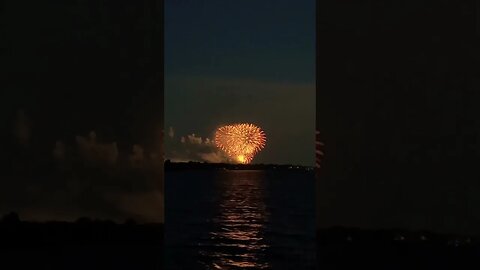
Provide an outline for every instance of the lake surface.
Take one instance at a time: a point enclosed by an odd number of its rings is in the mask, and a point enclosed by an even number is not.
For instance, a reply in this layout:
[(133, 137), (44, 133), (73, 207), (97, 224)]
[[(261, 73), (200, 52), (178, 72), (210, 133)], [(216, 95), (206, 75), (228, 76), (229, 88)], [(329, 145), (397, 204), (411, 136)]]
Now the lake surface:
[(165, 269), (316, 269), (315, 222), (315, 193), (313, 172), (299, 171), (237, 171), (183, 171), (167, 172), (165, 179), (166, 200), (165, 239)]

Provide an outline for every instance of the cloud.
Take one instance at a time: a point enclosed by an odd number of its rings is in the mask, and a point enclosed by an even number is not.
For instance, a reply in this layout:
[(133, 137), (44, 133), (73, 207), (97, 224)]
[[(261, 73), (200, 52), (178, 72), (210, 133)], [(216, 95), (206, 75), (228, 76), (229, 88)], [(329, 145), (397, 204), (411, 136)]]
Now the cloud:
[(92, 165), (106, 165), (104, 164), (112, 165), (116, 163), (119, 153), (116, 142), (110, 143), (98, 143), (96, 140), (96, 134), (93, 130), (89, 134), (88, 138), (80, 136), (76, 136), (76, 140), (78, 149), (81, 157), (88, 163)]
[(142, 167), (146, 158), (145, 159), (144, 150), (142, 146), (135, 144), (132, 148), (132, 153), (130, 156), (130, 162), (132, 167), (137, 168)]
[[(20, 151), (12, 147), (6, 156), (4, 164), (13, 164), (11, 171), (5, 170), (0, 171), (0, 209), (0, 215), (13, 211), (17, 212), (22, 219), (43, 221), (54, 220), (73, 221), (84, 215), (91, 218), (108, 219), (121, 222), (128, 218), (133, 218), (139, 222), (161, 222), (163, 218), (163, 152), (161, 148), (147, 149), (142, 145), (134, 144), (120, 149), (116, 142), (102, 140), (102, 136), (93, 131), (86, 134), (58, 139), (61, 135), (52, 133), (54, 142), (46, 145), (38, 136), (38, 141), (31, 140), (31, 125), (24, 111), (19, 111), (16, 117), (7, 131), (12, 131), (14, 136), (10, 138), (24, 145), (31, 144), (27, 151)], [(34, 147), (34, 143), (48, 147), (46, 152), (42, 147)], [(5, 136), (10, 136), (13, 134), (9, 132)]]
[(216, 152), (204, 153), (200, 153), (198, 154), (204, 161), (212, 163), (219, 163), (226, 162), (227, 160), (227, 159), (224, 154), (223, 154), (218, 151)]
[[(76, 151), (70, 151), (68, 145), (62, 141), (57, 141), (52, 149), (52, 159), (58, 162), (58, 166), (48, 172), (42, 171), (42, 178), (48, 181), (30, 181), (35, 179), (12, 178), (12, 182), (16, 185), (2, 186), (0, 190), (0, 213), (14, 211), (18, 212), (23, 219), (40, 221), (59, 220), (73, 221), (83, 216), (102, 219), (110, 219), (120, 223), (129, 218), (133, 218), (138, 222), (163, 222), (163, 163), (159, 164), (158, 155), (154, 152), (148, 153), (140, 144), (134, 144), (130, 153), (120, 153), (115, 143), (102, 143), (98, 141), (96, 133), (92, 131), (86, 136), (76, 136)], [(90, 168), (110, 168), (107, 170), (91, 170)], [(85, 169), (85, 163), (91, 167)], [(17, 198), (29, 198), (20, 200)]]
[(218, 149), (216, 147), (212, 139), (207, 137), (203, 138), (199, 136), (194, 133), (185, 136), (181, 136), (179, 140), (174, 138), (171, 138), (165, 142), (166, 150), (166, 158), (174, 162), (186, 162), (191, 161), (204, 162), (217, 163), (228, 162), (228, 158)]
[[(138, 169), (142, 168), (146, 170), (161, 170), (163, 167), (163, 160), (158, 148), (153, 151), (147, 151), (141, 144), (132, 144), (130, 152), (120, 152), (120, 151), (116, 142), (98, 142), (96, 131), (92, 131), (86, 136), (76, 136), (76, 144), (77, 152), (69, 155), (78, 155), (78, 158), (85, 164), (91, 167), (102, 167), (114, 169), (129, 169), (133, 168)], [(65, 148), (69, 149), (60, 141), (58, 141), (53, 150), (54, 156), (60, 157), (61, 156), (65, 156)]]
[(189, 142), (193, 144), (202, 144), (203, 141), (201, 137), (198, 137), (194, 135), (196, 134), (192, 134), (187, 136)]
[(213, 145), (213, 140), (211, 140), (208, 138), (206, 138), (204, 142), (205, 144), (209, 145)]

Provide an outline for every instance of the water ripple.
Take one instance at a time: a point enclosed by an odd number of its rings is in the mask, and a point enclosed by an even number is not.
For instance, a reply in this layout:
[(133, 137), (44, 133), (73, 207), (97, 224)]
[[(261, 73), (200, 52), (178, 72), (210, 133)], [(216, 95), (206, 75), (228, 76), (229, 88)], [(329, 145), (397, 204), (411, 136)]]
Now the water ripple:
[(212, 244), (212, 249), (199, 252), (203, 258), (204, 264), (212, 269), (235, 269), (240, 268), (269, 269), (270, 266), (266, 260), (260, 256), (261, 252), (269, 247), (264, 238), (264, 230), (269, 214), (266, 210), (264, 196), (263, 179), (256, 173), (238, 172), (232, 174), (222, 175), (222, 180), (219, 187), (222, 196), (217, 209), (216, 215), (212, 220), (215, 229), (209, 233)]

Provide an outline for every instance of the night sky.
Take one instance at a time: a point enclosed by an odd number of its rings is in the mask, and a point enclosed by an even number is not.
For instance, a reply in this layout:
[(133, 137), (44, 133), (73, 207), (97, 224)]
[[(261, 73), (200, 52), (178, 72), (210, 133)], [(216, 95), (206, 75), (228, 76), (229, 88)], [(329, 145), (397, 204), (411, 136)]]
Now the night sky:
[(0, 2), (0, 89), (1, 160), (0, 181), (0, 215), (10, 211), (18, 211), (20, 218), (40, 220), (73, 220), (81, 216), (96, 218), (109, 218), (120, 221), (131, 216), (139, 221), (158, 221), (162, 219), (163, 205), (161, 134), (163, 127), (163, 69), (162, 62), (163, 10), (158, 1), (52, 1), (48, 2), (4, 0)]
[(14, 210), (24, 219), (47, 220), (74, 220), (82, 216), (122, 221), (130, 217), (143, 221), (163, 221), (163, 190), (162, 129), (165, 133), (166, 158), (177, 160), (221, 161), (214, 146), (203, 143), (219, 125), (237, 122), (250, 122), (261, 126), (267, 134), (267, 147), (254, 158), (254, 163), (300, 164), (314, 166), (315, 121), (325, 145), (317, 192), (319, 228), (337, 225), (377, 228), (397, 227), (445, 232), (480, 233), (480, 178), (478, 173), (480, 110), (479, 7), (470, 2), (441, 1), (432, 7), (415, 0), (390, 4), (383, 1), (369, 5), (351, 1), (323, 1), (318, 10), (317, 33), (318, 54), (315, 58), (315, 1), (226, 1), (214, 0), (166, 1), (164, 12), (157, 1), (97, 0), (56, 2), (0, 0), (0, 167), (0, 215)]
[(324, 143), (324, 154), (318, 180), (318, 224), (320, 228), (336, 225), (370, 228), (392, 228), (425, 229), (441, 232), (480, 234), (480, 185), (478, 167), (480, 152), (479, 136), (480, 92), (479, 54), (480, 36), (478, 16), (480, 9), (474, 2), (443, 1), (433, 4), (420, 1), (378, 2), (361, 3), (356, 1), (322, 1), (318, 9), (317, 34), (318, 45), (317, 66), (317, 127)]
[[(315, 82), (315, 1), (288, 1), (284, 0), (262, 1), (181, 0), (165, 2), (165, 120), (166, 138), (166, 158), (179, 161), (193, 160), (215, 162), (222, 161), (213, 145), (195, 143), (200, 138), (213, 138), (214, 130), (221, 125), (240, 122), (250, 122), (263, 128), (267, 135), (267, 147), (255, 157), (253, 163), (299, 164), (313, 166), (314, 162)], [(181, 143), (181, 137), (185, 137), (185, 143)]]

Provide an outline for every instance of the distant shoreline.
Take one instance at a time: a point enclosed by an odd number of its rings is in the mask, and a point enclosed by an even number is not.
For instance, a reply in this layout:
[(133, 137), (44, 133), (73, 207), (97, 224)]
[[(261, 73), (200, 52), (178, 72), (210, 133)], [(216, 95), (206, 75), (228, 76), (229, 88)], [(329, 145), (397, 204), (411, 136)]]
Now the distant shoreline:
[(166, 160), (164, 167), (165, 171), (172, 171), (195, 170), (273, 170), (306, 171), (313, 171), (313, 167), (304, 166), (296, 165), (289, 165), (267, 164), (240, 164), (218, 163), (194, 162), (173, 162)]

